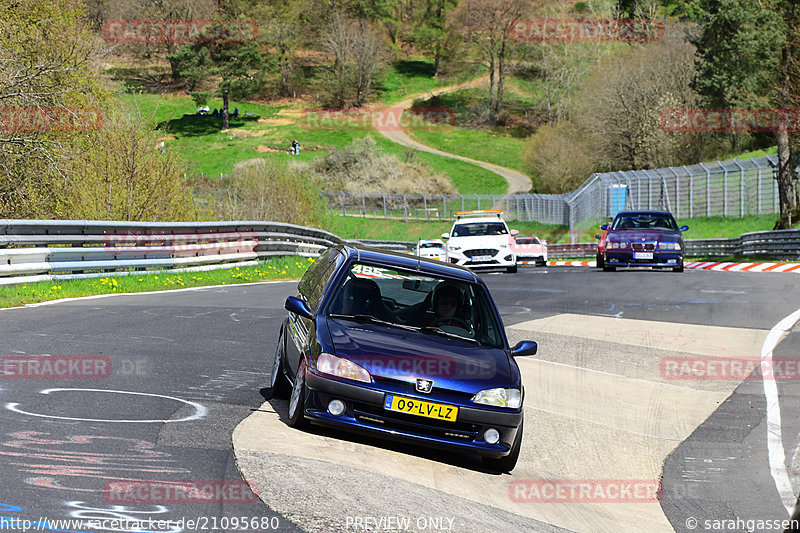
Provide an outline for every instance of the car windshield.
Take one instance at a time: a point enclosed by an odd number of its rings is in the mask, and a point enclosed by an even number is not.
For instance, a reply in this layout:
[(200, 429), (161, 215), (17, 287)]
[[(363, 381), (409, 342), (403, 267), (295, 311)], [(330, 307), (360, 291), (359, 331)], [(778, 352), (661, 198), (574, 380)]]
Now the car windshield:
[(434, 248), (441, 247), (441, 244), (437, 243), (421, 243), (420, 246), (421, 249), (430, 248)]
[(666, 231), (678, 231), (678, 227), (673, 217), (667, 214), (655, 214), (648, 213), (644, 214), (632, 214), (619, 216), (615, 221), (611, 229), (614, 230), (639, 229), (650, 229)]
[(479, 236), (492, 236), (508, 234), (508, 231), (504, 223), (500, 222), (472, 222), (470, 223), (458, 224), (454, 226), (452, 233), (452, 237)]
[(499, 324), (489, 295), (481, 285), (411, 272), (358, 263), (354, 263), (340, 282), (326, 309), (326, 316), (336, 319), (374, 320), (392, 326), (413, 329), (432, 334), (445, 334), (462, 338), (490, 347), (501, 348), (504, 344)]

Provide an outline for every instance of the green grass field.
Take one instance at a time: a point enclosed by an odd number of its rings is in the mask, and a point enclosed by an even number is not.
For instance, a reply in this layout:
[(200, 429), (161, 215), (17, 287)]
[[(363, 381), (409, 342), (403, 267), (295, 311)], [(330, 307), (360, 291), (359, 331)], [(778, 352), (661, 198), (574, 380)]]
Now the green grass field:
[(123, 276), (111, 276), (91, 279), (28, 283), (0, 286), (0, 307), (14, 307), (32, 303), (59, 299), (102, 294), (130, 293), (177, 289), (195, 287), (293, 279), (300, 278), (314, 259), (291, 256), (293, 257), (274, 258), (255, 266), (216, 270), (205, 272), (185, 272), (133, 273)]

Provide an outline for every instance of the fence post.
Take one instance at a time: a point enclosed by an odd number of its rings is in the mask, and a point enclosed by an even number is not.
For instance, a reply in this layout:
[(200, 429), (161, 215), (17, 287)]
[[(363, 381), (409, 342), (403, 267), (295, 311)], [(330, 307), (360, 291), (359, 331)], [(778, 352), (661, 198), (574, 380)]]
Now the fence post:
[(429, 220), (427, 206), (427, 195), (425, 194), (422, 195), (423, 199), (423, 208), (425, 215), (425, 220), (427, 221)]
[(762, 185), (762, 168), (759, 164), (758, 168), (757, 181), (757, 214), (760, 216), (762, 212), (762, 193), (761, 189)]
[(689, 218), (693, 218), (693, 211), (694, 213), (693, 206), (694, 200), (693, 191), (694, 187), (693, 185), (694, 177), (694, 173), (690, 172), (686, 165), (682, 167), (685, 171), (689, 179), (689, 196), (688, 200), (689, 204)]
[(706, 174), (706, 216), (710, 218), (710, 171), (702, 162), (698, 164), (702, 167)]
[(386, 194), (384, 193), (383, 192), (382, 197), (383, 205), (384, 219), (388, 218), (387, 217), (387, 209)]
[(408, 223), (408, 209), (407, 198), (405, 194), (403, 192), (402, 196), (403, 198), (404, 210), (404, 221)]
[(475, 192), (475, 196), (477, 200), (477, 210), (481, 210), (480, 198), (478, 194), (476, 193)]
[(442, 195), (443, 207), (443, 220), (446, 220), (447, 218), (447, 202), (446, 197), (443, 193)]
[(723, 176), (723, 216), (727, 217), (728, 213), (728, 171), (723, 164), (719, 161), (716, 163), (722, 168), (724, 173)]
[(680, 216), (680, 193), (679, 176), (677, 172), (675, 171), (673, 167), (669, 167), (669, 170), (674, 174), (676, 181), (676, 201), (675, 216), (676, 218)]
[(733, 163), (740, 169), (740, 218), (744, 218), (744, 185), (745, 187), (744, 178), (744, 169), (734, 158)]
[(346, 192), (344, 191), (342, 191), (342, 208), (343, 216), (347, 216), (346, 207)]
[(362, 193), (362, 217), (366, 217), (365, 196), (365, 194), (363, 191)]

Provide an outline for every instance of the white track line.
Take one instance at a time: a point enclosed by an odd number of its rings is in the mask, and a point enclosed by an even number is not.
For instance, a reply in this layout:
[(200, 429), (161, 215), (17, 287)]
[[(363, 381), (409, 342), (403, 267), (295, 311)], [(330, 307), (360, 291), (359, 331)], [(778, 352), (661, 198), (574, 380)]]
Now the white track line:
[(782, 440), (781, 415), (776, 379), (772, 369), (772, 359), (773, 351), (784, 332), (789, 332), (800, 319), (800, 309), (783, 319), (771, 329), (763, 345), (761, 359), (762, 381), (767, 404), (767, 442), (770, 470), (777, 489), (787, 513), (791, 516), (796, 500), (786, 467), (785, 450)]

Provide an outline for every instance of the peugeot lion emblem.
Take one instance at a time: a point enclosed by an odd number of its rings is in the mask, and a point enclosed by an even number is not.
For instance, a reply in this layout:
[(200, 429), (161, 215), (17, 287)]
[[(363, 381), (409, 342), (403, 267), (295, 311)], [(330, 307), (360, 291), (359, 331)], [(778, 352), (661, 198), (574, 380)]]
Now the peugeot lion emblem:
[(416, 378), (416, 391), (423, 393), (430, 393), (432, 390), (434, 381), (420, 378)]

